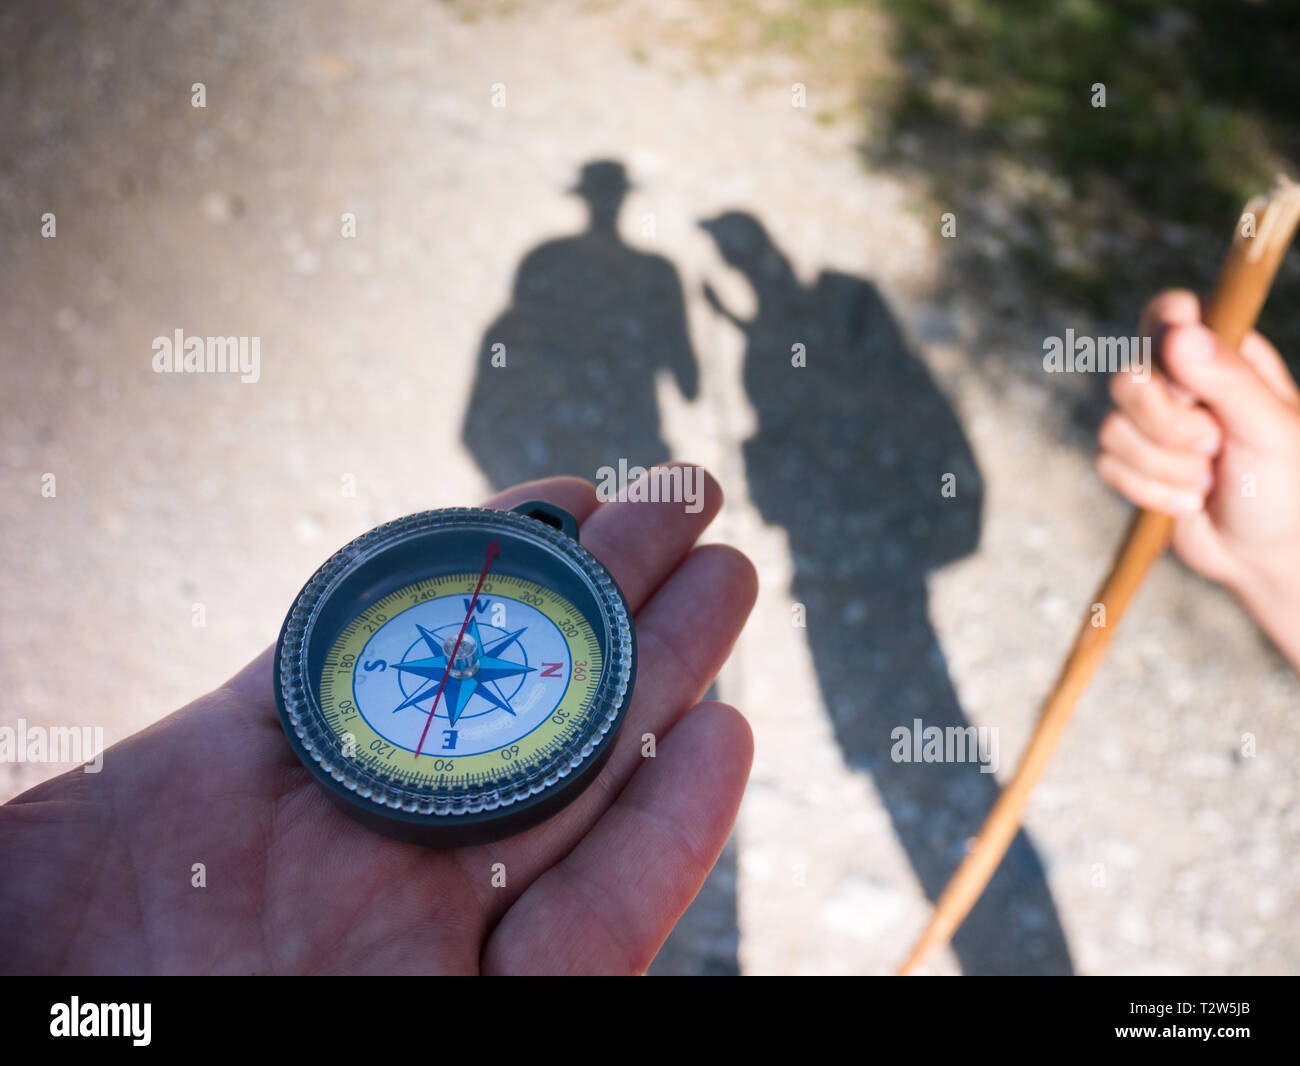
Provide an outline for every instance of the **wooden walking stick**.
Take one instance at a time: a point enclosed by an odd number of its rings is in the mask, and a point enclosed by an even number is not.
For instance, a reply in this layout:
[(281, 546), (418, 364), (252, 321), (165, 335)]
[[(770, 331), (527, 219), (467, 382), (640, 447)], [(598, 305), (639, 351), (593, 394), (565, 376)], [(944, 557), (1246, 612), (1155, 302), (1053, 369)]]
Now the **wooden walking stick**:
[[(1161, 513), (1142, 509), (1134, 518), (1110, 572), (1093, 602), (1104, 605), (1103, 626), (1094, 626), (1090, 609), (1013, 777), (999, 797), (975, 841), (941, 895), (930, 921), (898, 975), (911, 975), (931, 950), (948, 941), (977, 901), (1018, 830), (1031, 790), (1041, 777), (1086, 684), (1102, 658), (1120, 619), (1153, 562), (1162, 554), (1169, 540), (1174, 519)], [(1243, 210), (1236, 232), (1203, 319), (1226, 347), (1237, 350), (1255, 322), (1300, 219), (1300, 186), (1280, 176), (1269, 194), (1252, 199)]]

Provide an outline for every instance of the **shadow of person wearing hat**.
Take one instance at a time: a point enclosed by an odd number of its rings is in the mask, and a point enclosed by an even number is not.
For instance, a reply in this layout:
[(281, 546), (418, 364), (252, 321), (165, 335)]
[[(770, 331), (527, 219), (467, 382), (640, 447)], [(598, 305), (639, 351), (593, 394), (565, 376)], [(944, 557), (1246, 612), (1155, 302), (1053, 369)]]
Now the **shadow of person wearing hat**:
[[(656, 401), (655, 374), (666, 368), (688, 400), (698, 393), (698, 368), (688, 335), (682, 286), (670, 260), (629, 247), (618, 234), (618, 218), (630, 186), (621, 163), (602, 159), (585, 164), (573, 192), (586, 202), (589, 223), (581, 233), (541, 243), (524, 257), (517, 270), (510, 305), (485, 329), (477, 355), (476, 376), (461, 436), (494, 488), (566, 473), (596, 481), (598, 469), (626, 457), (629, 466), (649, 466), (669, 458)], [(652, 973), (738, 974), (734, 847), (729, 843), (697, 900), (657, 956)]]
[(571, 474), (592, 480), (601, 466), (617, 467), (621, 457), (631, 466), (649, 466), (670, 457), (662, 434), (653, 384), (657, 370), (668, 369), (687, 398), (694, 398), (698, 388), (697, 364), (688, 337), (682, 287), (676, 270), (666, 258), (634, 249), (621, 240), (616, 222), (630, 186), (620, 162), (605, 160), (586, 163), (572, 192), (585, 199), (589, 215), (587, 228), (576, 235), (548, 241), (528, 252), (517, 269), (510, 306), (483, 332), (475, 378), (462, 438), (495, 489), (544, 476)]

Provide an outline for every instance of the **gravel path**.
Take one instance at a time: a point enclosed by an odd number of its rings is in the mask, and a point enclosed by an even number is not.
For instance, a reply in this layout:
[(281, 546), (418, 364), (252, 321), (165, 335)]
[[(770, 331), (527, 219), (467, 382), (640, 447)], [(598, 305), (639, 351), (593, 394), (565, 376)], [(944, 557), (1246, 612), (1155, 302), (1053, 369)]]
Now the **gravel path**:
[[(820, 71), (755, 59), (712, 71), (655, 29), (685, 9), (645, 4), (538, 3), (483, 17), (415, 0), (282, 6), (139, 3), (121, 14), (91, 2), (53, 5), (21, 0), (0, 12), (0, 240), (2, 407), (4, 723), (100, 725), (114, 742), (219, 683), (274, 638), (291, 597), (328, 552), (371, 525), (418, 509), (477, 501), (524, 462), (591, 475), (605, 461), (690, 457), (716, 471), (729, 500), (710, 537), (742, 546), (760, 567), (762, 597), (717, 691), (753, 720), (757, 765), (735, 836), (708, 886), (655, 964), (655, 972), (882, 973), (897, 963), (927, 916), (932, 893), (1008, 773), (1125, 521), (1126, 509), (1091, 476), (1088, 431), (1099, 383), (1031, 373), (1044, 335), (1101, 328), (1071, 308), (1025, 308), (997, 259), (955, 273), (926, 189), (862, 164), (851, 124), (817, 121)], [(1296, 708), (1300, 684), (1227, 597), (1167, 558), (1158, 565), (1079, 711), (989, 900), (931, 972), (1250, 973), (1300, 970)], [(485, 379), (483, 352), (505, 335), (521, 353), (571, 352), (549, 363), (609, 397), (507, 442), (491, 426), (531, 393)], [(889, 730), (917, 719), (997, 729), (999, 771), (892, 763)], [(259, 381), (152, 373), (152, 339), (174, 332), (261, 338)], [(1, 764), (0, 799), (14, 795), (62, 767)], [(584, 165), (620, 163), (631, 189), (598, 184), (573, 194)], [(615, 229), (599, 234), (587, 206), (620, 208)], [(791, 107), (791, 83), (808, 85), (810, 107)], [(43, 213), (57, 216), (57, 237), (41, 238)], [(955, 473), (956, 496), (940, 496), (942, 474)], [(191, 107), (193, 83), (206, 86), (206, 108)], [(799, 342), (809, 365), (788, 366)]]

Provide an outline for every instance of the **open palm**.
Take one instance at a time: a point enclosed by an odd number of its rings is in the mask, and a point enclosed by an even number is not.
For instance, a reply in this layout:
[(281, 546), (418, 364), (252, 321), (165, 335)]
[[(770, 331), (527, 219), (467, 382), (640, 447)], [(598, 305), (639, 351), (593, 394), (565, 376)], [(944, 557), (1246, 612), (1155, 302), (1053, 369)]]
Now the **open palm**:
[[(699, 515), (668, 503), (597, 502), (592, 485), (568, 478), (535, 482), (497, 495), (488, 506), (507, 508), (529, 499), (545, 499), (576, 515), (584, 544), (611, 570), (637, 617), (638, 671), (634, 698), (610, 759), (591, 788), (559, 815), (518, 836), (489, 845), (437, 851), (380, 837), (355, 823), (334, 806), (296, 759), (281, 731), (273, 693), (269, 649), (223, 687), (106, 751), (100, 774), (72, 771), (32, 789), (0, 810), (0, 969), (21, 973), (357, 972), (408, 973), (643, 972), (715, 862), (737, 813), (753, 750), (748, 726), (735, 710), (719, 703), (697, 704), (726, 658), (754, 602), (757, 578), (745, 557), (727, 546), (692, 547), (721, 504), (720, 490), (710, 478)], [(642, 736), (656, 736), (656, 758), (642, 758)], [(192, 885), (195, 863), (203, 863), (206, 887)]]

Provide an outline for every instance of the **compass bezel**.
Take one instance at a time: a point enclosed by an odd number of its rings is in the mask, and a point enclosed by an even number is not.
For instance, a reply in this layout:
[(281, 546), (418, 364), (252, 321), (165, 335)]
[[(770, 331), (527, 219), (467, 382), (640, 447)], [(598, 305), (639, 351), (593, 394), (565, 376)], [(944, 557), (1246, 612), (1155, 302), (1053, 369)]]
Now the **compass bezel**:
[[(457, 846), (505, 838), (541, 822), (575, 799), (605, 764), (624, 719), (635, 679), (635, 635), (630, 608), (612, 576), (591, 553), (563, 530), (578, 528), (567, 513), (535, 502), (520, 506), (529, 513), (478, 508), (451, 508), (417, 513), (374, 528), (343, 547), (320, 567), (295, 598), (277, 642), (274, 670), (276, 699), (282, 726), (298, 757), (317, 782), (353, 817), (384, 835), (436, 846)], [(359, 765), (343, 754), (337, 733), (326, 723), (318, 691), (325, 656), (336, 635), (356, 613), (404, 585), (427, 578), (480, 568), (483, 546), (495, 536), (501, 544), (500, 571), (536, 580), (568, 599), (590, 622), (603, 651), (602, 674), (589, 705), (580, 740), (537, 772), (519, 775), (504, 767), (500, 782), (484, 792), (412, 788)]]

